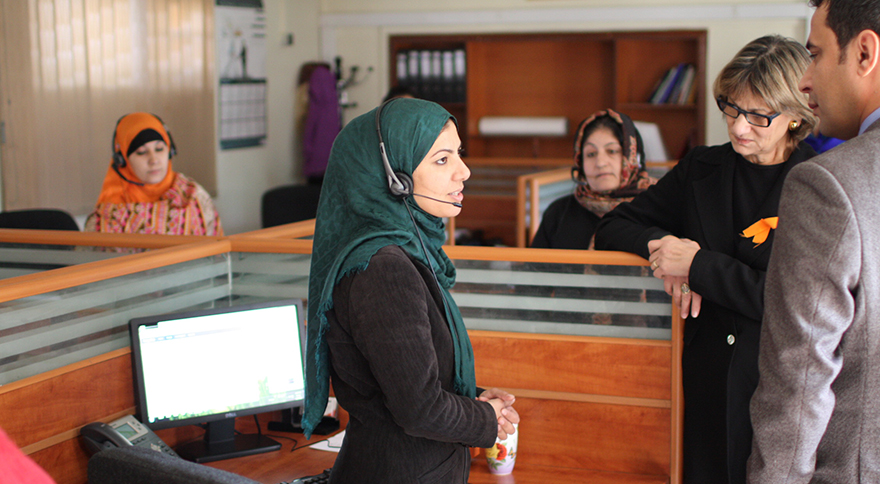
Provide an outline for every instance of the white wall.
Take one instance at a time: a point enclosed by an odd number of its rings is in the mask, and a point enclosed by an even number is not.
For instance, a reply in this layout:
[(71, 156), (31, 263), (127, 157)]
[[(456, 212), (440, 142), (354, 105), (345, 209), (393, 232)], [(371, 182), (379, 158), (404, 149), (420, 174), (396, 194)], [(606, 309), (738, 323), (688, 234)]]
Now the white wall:
[[(303, 63), (319, 59), (319, 0), (263, 0), (267, 21), (267, 48), (268, 132), (266, 145), (258, 147), (217, 151), (217, 173), (218, 193), (215, 201), (227, 234), (239, 233), (260, 228), (260, 198), (267, 189), (301, 180), (301, 159), (299, 147), (294, 146), (294, 94), (299, 68)], [(294, 35), (293, 46), (285, 45), (288, 32)]]
[[(389, 86), (388, 36), (398, 34), (508, 32), (539, 32), (635, 30), (707, 29), (707, 96), (711, 97), (711, 83), (724, 64), (747, 42), (765, 34), (774, 33), (805, 41), (809, 10), (805, 0), (784, 0), (768, 4), (760, 0), (640, 0), (392, 0), (264, 0), (268, 21), (268, 46), (269, 132), (266, 146), (217, 152), (218, 194), (216, 201), (228, 234), (258, 229), (260, 224), (259, 204), (262, 193), (272, 187), (301, 180), (301, 160), (298, 147), (294, 146), (294, 88), (301, 63), (317, 60), (331, 61), (337, 55), (342, 57), (344, 70), (358, 64), (361, 80), (370, 66), (374, 69), (363, 82), (348, 90), (349, 98), (359, 105), (344, 112), (344, 122), (375, 107)], [(707, 97), (707, 144), (727, 142), (725, 125), (712, 100)], [(294, 33), (294, 46), (282, 45), (287, 33)]]
[(411, 0), (322, 0), (321, 31), (322, 54), (326, 59), (340, 54), (347, 62), (376, 67), (372, 80), (350, 90), (351, 97), (359, 106), (346, 113), (347, 120), (377, 105), (389, 85), (388, 36), (398, 34), (501, 32), (572, 32), (622, 30), (707, 29), (707, 130), (706, 143), (716, 144), (728, 141), (725, 125), (711, 97), (711, 85), (720, 69), (746, 43), (763, 35), (774, 33), (805, 41), (809, 10), (804, 0), (784, 1), (770, 4), (757, 0), (741, 0), (734, 3), (724, 0), (573, 0), (569, 1), (537, 0), (448, 0), (444, 2)]

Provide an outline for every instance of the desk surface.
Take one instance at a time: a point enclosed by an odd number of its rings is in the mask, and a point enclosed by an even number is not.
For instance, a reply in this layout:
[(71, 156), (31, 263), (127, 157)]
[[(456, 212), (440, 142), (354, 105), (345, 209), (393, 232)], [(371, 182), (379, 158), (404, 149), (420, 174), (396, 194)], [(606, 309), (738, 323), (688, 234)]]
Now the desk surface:
[[(337, 453), (311, 449), (305, 445), (325, 439), (325, 436), (315, 436), (307, 441), (302, 434), (264, 431), (266, 435), (275, 438), (283, 447), (278, 451), (210, 463), (206, 465), (239, 474), (264, 484), (277, 484), (290, 481), (301, 476), (317, 474), (333, 466)], [(518, 462), (513, 474), (505, 476), (496, 476), (489, 473), (488, 466), (484, 457), (481, 455), (473, 459), (469, 480), (470, 484), (546, 484), (550, 482), (557, 484), (668, 484), (668, 478), (660, 476), (647, 476), (534, 465)], [(242, 426), (239, 430), (245, 432), (255, 431), (255, 427), (249, 429)], [(294, 445), (292, 438), (296, 440), (297, 449), (293, 451)]]

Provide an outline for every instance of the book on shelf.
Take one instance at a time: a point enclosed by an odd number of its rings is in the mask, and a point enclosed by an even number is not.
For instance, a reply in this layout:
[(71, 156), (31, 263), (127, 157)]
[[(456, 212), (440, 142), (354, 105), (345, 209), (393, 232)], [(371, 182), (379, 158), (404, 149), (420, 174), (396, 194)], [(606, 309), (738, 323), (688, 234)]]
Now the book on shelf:
[(398, 52), (396, 58), (397, 83), (400, 85), (407, 85), (409, 81), (408, 72), (408, 63), (407, 54), (404, 52)]
[(687, 104), (690, 93), (694, 88), (694, 80), (696, 68), (693, 64), (688, 64), (686, 68), (680, 83), (680, 87), (673, 100), (669, 101), (681, 105)]
[(695, 74), (696, 70), (694, 64), (681, 63), (668, 69), (658, 81), (649, 98), (650, 104), (684, 104), (688, 103), (690, 94), (694, 89)]
[(671, 85), (675, 77), (677, 67), (672, 67), (666, 71), (648, 101), (653, 104), (659, 104), (663, 102), (664, 95)]
[(429, 76), (431, 87), (431, 94), (430, 98), (437, 102), (442, 102), (446, 100), (443, 98), (442, 59), (442, 52), (438, 50), (431, 51), (431, 71)]
[(455, 76), (454, 63), (454, 51), (446, 50), (441, 53), (442, 64), (441, 68), (442, 86), (442, 101), (446, 102), (455, 101), (455, 89), (454, 80)]
[(444, 50), (411, 49), (399, 51), (396, 55), (397, 71), (397, 85), (405, 86), (411, 90), (415, 97), (438, 102), (464, 102), (465, 92), (465, 73), (466, 65), (464, 49)]
[(466, 51), (463, 49), (456, 49), (453, 54), (454, 80), (453, 78), (455, 99), (456, 102), (464, 102), (466, 97)]
[(426, 99), (433, 99), (433, 91), (431, 67), (431, 51), (427, 50), (421, 50), (419, 56), (420, 61), (419, 64), (419, 80), (420, 86), (419, 97)]
[(419, 51), (415, 50), (411, 50), (407, 52), (408, 64), (408, 82), (407, 86), (414, 94), (418, 98), (421, 94), (421, 88), (419, 74)]

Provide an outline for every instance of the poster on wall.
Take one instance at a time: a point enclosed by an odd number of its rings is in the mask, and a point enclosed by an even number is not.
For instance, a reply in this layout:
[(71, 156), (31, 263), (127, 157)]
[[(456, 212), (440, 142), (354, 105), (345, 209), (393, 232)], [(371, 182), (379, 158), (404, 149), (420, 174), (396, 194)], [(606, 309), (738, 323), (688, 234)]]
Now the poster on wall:
[(228, 149), (262, 145), (267, 138), (266, 85), (266, 19), (261, 0), (216, 0), (215, 9), (216, 48), (217, 70), (219, 77), (219, 136), (221, 149)]

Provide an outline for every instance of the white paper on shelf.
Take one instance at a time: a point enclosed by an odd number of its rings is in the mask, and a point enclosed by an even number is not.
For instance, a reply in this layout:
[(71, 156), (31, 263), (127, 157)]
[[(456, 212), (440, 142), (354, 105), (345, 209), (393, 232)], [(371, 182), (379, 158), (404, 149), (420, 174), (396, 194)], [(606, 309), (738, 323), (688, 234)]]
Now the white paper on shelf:
[(641, 136), (644, 146), (646, 161), (668, 161), (669, 159), (660, 131), (659, 126), (655, 123), (640, 121), (632, 121)]
[(484, 116), (479, 121), (478, 128), (481, 135), (486, 136), (555, 136), (559, 137), (568, 135), (568, 120), (564, 117), (539, 117), (517, 116), (512, 117), (492, 116)]

